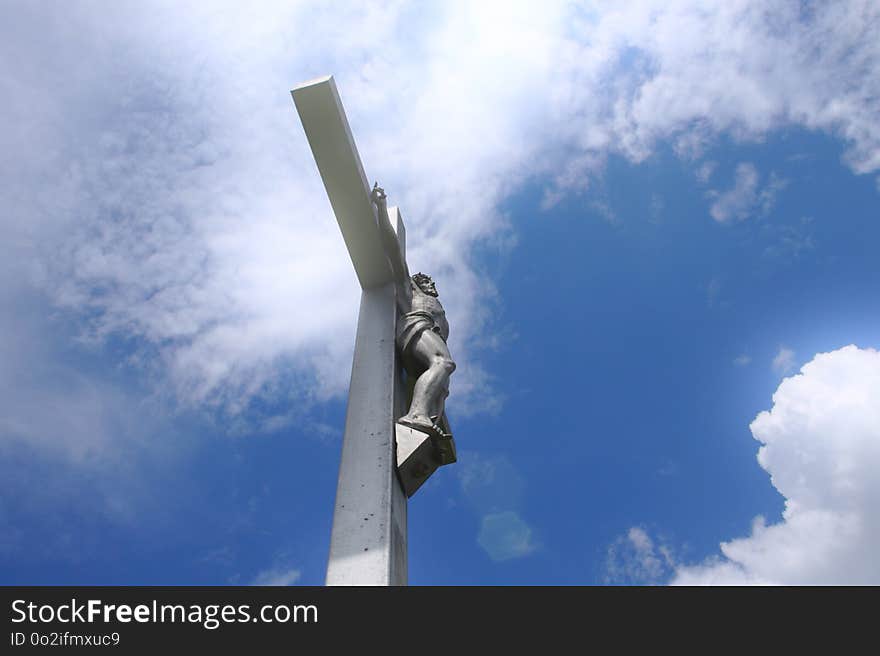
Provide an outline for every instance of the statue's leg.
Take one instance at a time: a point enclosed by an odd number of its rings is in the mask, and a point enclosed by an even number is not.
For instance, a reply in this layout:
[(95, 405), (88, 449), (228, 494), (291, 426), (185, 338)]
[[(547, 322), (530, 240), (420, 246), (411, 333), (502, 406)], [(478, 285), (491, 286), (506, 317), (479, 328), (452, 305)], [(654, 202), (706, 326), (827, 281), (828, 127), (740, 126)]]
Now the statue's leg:
[(418, 376), (414, 387), (412, 402), (408, 413), (402, 419), (407, 423), (419, 425), (429, 428), (434, 424), (432, 417), (440, 417), (444, 411), (445, 400), (449, 393), (449, 379), (456, 366), (452, 359), (445, 341), (437, 334), (429, 330), (425, 330), (411, 343), (409, 355), (423, 372)]

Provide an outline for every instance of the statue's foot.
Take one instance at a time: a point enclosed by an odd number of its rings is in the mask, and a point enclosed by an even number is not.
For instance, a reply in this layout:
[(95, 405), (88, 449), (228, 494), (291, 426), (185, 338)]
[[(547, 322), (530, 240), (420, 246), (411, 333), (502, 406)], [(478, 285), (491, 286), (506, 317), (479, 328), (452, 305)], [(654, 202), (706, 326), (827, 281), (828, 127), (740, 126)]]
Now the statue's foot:
[(398, 419), (398, 423), (440, 438), (448, 438), (452, 436), (447, 434), (439, 424), (438, 418), (430, 418), (419, 415), (407, 415)]
[(434, 429), (434, 423), (427, 417), (420, 415), (405, 415), (399, 419), (397, 423), (425, 432), (431, 433)]
[(431, 419), (433, 426), (435, 432), (438, 437), (446, 439), (451, 439), (453, 434), (445, 432), (441, 423), (439, 416), (432, 416)]

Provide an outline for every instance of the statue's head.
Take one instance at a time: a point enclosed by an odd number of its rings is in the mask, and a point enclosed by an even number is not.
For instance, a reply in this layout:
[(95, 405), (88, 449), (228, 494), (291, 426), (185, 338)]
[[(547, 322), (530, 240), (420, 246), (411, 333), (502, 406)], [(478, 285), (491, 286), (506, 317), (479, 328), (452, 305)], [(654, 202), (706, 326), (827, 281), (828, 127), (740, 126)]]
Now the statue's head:
[(420, 272), (412, 276), (413, 282), (426, 294), (432, 296), (437, 297), (438, 293), (435, 285), (432, 279), (429, 275)]

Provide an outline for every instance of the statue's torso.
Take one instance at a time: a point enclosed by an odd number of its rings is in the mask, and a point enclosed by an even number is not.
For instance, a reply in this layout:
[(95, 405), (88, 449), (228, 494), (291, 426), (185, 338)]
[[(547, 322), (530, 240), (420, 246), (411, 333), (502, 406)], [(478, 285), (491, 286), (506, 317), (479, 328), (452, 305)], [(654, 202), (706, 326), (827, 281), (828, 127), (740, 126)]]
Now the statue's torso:
[(432, 296), (425, 293), (414, 283), (412, 283), (412, 312), (424, 312), (430, 315), (438, 329), (440, 334), (444, 341), (448, 339), (449, 331), (449, 327), (445, 312), (437, 297)]

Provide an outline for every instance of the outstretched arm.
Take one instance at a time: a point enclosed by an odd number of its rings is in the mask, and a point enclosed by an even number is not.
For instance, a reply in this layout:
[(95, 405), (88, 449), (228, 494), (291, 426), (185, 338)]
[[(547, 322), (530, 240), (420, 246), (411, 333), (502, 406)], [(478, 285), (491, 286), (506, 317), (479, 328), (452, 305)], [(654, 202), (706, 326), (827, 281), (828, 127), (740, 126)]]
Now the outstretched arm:
[(377, 209), (379, 226), (382, 243), (392, 269), (398, 296), (398, 303), (402, 311), (408, 311), (411, 305), (412, 293), (410, 285), (410, 276), (408, 267), (401, 251), (397, 236), (391, 224), (387, 209), (387, 201), (385, 191), (375, 183), (371, 195), (371, 200)]

